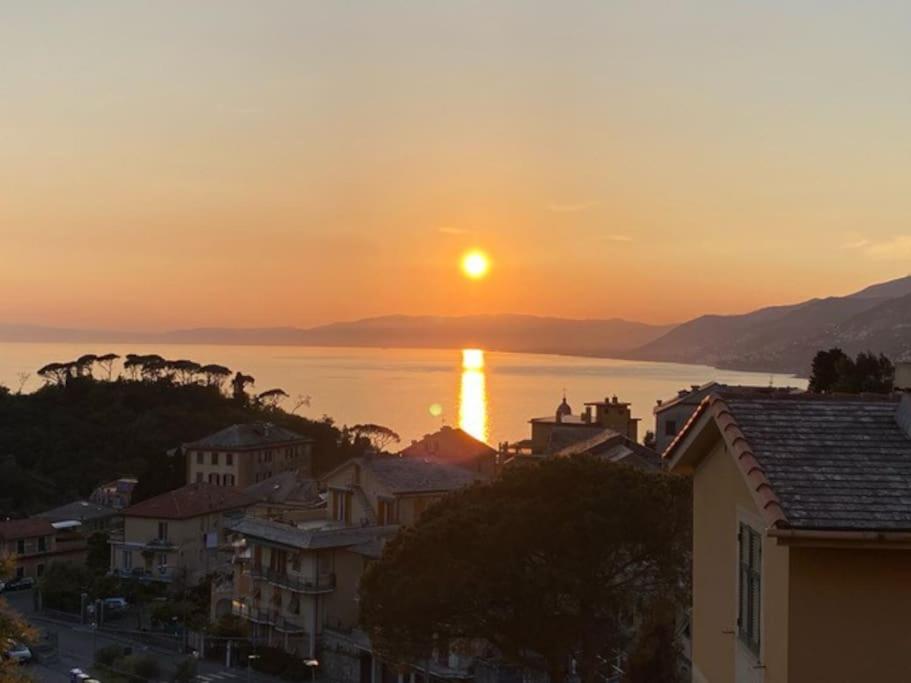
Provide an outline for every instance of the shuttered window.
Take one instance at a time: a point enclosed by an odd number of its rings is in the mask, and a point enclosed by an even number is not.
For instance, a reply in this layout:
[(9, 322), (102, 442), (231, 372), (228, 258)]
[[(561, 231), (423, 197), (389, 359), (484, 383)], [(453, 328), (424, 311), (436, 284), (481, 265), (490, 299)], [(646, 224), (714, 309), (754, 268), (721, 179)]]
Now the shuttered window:
[(761, 570), (761, 536), (747, 524), (740, 524), (738, 536), (739, 558), (738, 632), (741, 639), (752, 651), (758, 654), (760, 645)]

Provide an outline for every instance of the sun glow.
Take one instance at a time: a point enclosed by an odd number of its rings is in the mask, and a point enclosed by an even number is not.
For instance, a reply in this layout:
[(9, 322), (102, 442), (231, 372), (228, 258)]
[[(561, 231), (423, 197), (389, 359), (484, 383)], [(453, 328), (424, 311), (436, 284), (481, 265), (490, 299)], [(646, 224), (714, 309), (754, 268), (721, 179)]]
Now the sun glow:
[(471, 250), (463, 255), (461, 263), (461, 267), (463, 272), (468, 278), (476, 280), (484, 278), (488, 273), (490, 269), (490, 260), (487, 254), (480, 250)]

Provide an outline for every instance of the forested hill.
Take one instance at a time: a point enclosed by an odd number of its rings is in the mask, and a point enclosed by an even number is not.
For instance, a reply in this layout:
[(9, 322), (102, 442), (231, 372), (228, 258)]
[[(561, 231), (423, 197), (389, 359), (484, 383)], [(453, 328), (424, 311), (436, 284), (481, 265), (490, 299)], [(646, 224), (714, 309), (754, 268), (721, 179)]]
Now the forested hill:
[(162, 377), (153, 381), (121, 378), (109, 382), (82, 375), (70, 378), (65, 384), (51, 384), (31, 394), (15, 395), (0, 389), (0, 513), (32, 513), (89, 495), (95, 485), (124, 475), (139, 476), (138, 500), (184, 484), (184, 459), (168, 456), (166, 452), (185, 442), (196, 440), (231, 424), (255, 421), (269, 421), (315, 439), (315, 467), (323, 471), (360, 451), (330, 421), (312, 421), (242, 397), (227, 397), (218, 386), (192, 383), (180, 384)]

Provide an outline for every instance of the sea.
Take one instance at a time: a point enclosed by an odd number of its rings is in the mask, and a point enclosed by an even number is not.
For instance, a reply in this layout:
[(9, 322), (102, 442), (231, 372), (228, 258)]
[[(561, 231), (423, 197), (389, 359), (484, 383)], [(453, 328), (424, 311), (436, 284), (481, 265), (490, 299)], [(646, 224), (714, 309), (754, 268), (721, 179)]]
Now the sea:
[(806, 388), (806, 380), (789, 375), (731, 371), (698, 365), (520, 353), (491, 352), (480, 349), (390, 349), (236, 345), (167, 345), (44, 343), (0, 343), (0, 382), (14, 391), (32, 392), (44, 383), (35, 370), (50, 362), (71, 360), (87, 353), (156, 353), (170, 359), (189, 359), (203, 364), (216, 363), (255, 377), (255, 391), (281, 388), (289, 395), (282, 407), (309, 418), (331, 417), (337, 425), (371, 423), (388, 426), (400, 434), (402, 446), (445, 425), (458, 426), (492, 445), (528, 437), (530, 418), (553, 415), (564, 394), (575, 412), (581, 412), (584, 403), (614, 397), (630, 403), (634, 417), (641, 417), (640, 436), (654, 427), (653, 410), (657, 400), (674, 398), (679, 390), (713, 380), (733, 384)]

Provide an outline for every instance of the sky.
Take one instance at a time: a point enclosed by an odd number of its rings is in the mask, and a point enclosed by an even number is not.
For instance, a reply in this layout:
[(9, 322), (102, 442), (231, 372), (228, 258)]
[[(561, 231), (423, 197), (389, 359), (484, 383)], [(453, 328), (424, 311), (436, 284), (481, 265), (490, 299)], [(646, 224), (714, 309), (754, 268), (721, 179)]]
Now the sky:
[[(509, 312), (570, 317), (617, 317), (663, 323), (842, 293), (911, 272), (911, 4), (898, 2), (580, 1), (339, 1), (126, 0), (0, 2), (0, 322), (148, 330), (203, 326), (309, 325), (386, 314), (463, 314)], [(457, 268), (468, 248), (486, 249), (494, 264), (487, 279), (469, 282)]]

